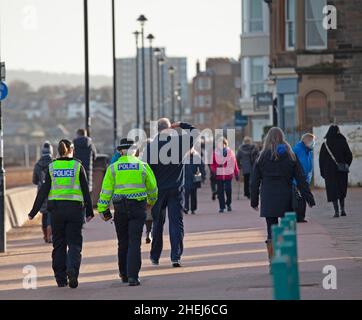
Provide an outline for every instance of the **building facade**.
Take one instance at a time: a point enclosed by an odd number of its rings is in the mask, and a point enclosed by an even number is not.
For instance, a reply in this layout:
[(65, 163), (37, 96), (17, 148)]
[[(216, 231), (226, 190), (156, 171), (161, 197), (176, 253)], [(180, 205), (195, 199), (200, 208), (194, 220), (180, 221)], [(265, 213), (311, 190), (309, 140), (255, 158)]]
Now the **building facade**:
[(251, 136), (254, 141), (262, 141), (264, 127), (272, 124), (272, 106), (260, 107), (256, 106), (255, 101), (255, 95), (274, 90), (268, 86), (268, 82), (270, 55), (269, 9), (267, 4), (262, 0), (242, 0), (242, 20), (241, 43), (241, 81), (242, 91), (240, 102), (242, 115), (249, 117), (245, 133)]
[[(175, 117), (174, 121), (180, 120), (181, 112), (189, 113), (190, 106), (189, 101), (187, 75), (187, 58), (183, 57), (167, 57), (163, 48), (161, 50), (165, 63), (161, 65), (158, 65), (156, 56), (152, 56), (152, 80), (153, 93), (151, 98), (151, 78), (150, 69), (151, 57), (149, 48), (145, 48), (145, 70), (146, 114), (145, 119), (147, 124), (151, 119), (151, 105), (153, 110), (153, 120), (157, 120), (160, 117), (172, 117), (172, 102), (174, 100), (175, 110)], [(123, 58), (117, 59), (117, 96), (119, 135), (125, 135), (132, 129), (137, 127), (137, 59), (133, 57), (131, 58)], [(140, 119), (141, 128), (144, 120), (143, 109), (142, 54), (141, 49), (139, 49), (138, 70)], [(173, 81), (168, 71), (170, 66), (174, 67)], [(172, 101), (172, 94), (174, 95)], [(171, 84), (173, 82), (173, 88)]]
[[(316, 127), (334, 122), (340, 124), (361, 121), (362, 117), (362, 108), (360, 104), (362, 99), (362, 92), (360, 88), (362, 81), (362, 28), (360, 22), (362, 18), (362, 2), (358, 0), (345, 1), (341, 0), (274, 0), (269, 2), (271, 17), (271, 80), (275, 82), (278, 111), (278, 123), (285, 131), (290, 142), (295, 142), (303, 132), (309, 131)], [(337, 22), (336, 29), (332, 28), (335, 17)]]
[(234, 117), (235, 111), (239, 109), (240, 91), (241, 87), (240, 72), (240, 62), (233, 59), (225, 58), (209, 58), (206, 62), (206, 68), (203, 72), (200, 67), (200, 63), (197, 63), (197, 75), (193, 78), (192, 87), (193, 92), (192, 97), (192, 112), (195, 123), (201, 128), (219, 129), (229, 127), (234, 127)]

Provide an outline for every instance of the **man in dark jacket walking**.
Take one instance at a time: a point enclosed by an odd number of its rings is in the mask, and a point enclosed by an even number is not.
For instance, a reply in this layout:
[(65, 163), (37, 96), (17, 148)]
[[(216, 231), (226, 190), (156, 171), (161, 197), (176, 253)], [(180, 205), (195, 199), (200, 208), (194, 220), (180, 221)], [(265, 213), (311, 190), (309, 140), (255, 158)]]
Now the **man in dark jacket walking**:
[(163, 231), (166, 215), (166, 207), (168, 211), (170, 240), (171, 246), (171, 262), (173, 267), (181, 267), (180, 261), (183, 251), (183, 243), (184, 231), (182, 207), (184, 186), (184, 167), (183, 158), (193, 145), (197, 132), (194, 127), (188, 124), (180, 122), (171, 124), (168, 118), (163, 118), (158, 121), (158, 134), (152, 142), (148, 145), (143, 159), (149, 164), (155, 175), (159, 191), (158, 199), (152, 209), (153, 224), (152, 237), (152, 243), (150, 257), (153, 265), (158, 265), (163, 247)]
[(243, 144), (239, 148), (236, 156), (239, 169), (241, 169), (243, 174), (244, 180), (244, 196), (250, 200), (250, 178), (254, 164), (258, 156), (258, 150), (256, 146), (252, 143), (252, 139), (246, 135), (243, 140)]
[(86, 172), (89, 186), (89, 190), (92, 191), (93, 163), (96, 157), (96, 149), (93, 143), (91, 138), (87, 136), (87, 131), (84, 129), (79, 129), (77, 132), (77, 137), (73, 140), (74, 146), (74, 158), (80, 160)]

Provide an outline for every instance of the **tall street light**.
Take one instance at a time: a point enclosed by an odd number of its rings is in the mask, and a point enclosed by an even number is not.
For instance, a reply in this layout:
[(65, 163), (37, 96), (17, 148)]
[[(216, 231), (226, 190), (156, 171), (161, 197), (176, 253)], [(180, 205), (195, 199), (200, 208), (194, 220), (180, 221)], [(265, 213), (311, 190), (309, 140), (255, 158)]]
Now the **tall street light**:
[(141, 125), (140, 120), (140, 110), (139, 91), (139, 43), (139, 38), (140, 32), (138, 31), (133, 32), (133, 33), (135, 37), (136, 45), (136, 109), (136, 118), (137, 128), (139, 129)]
[(156, 79), (157, 83), (157, 117), (160, 118), (161, 109), (160, 105), (161, 103), (160, 98), (161, 100), (160, 93), (160, 70), (159, 65), (160, 61), (161, 51), (159, 48), (155, 48), (153, 51), (156, 58), (156, 67), (157, 75)]
[(175, 79), (175, 68), (172, 66), (171, 65), (168, 69), (169, 75), (170, 75), (171, 91), (171, 103), (172, 117), (172, 121), (175, 121), (175, 91), (174, 93), (175, 87), (175, 83), (174, 85)]
[(117, 146), (117, 137), (118, 133), (117, 120), (117, 80), (116, 59), (116, 45), (115, 24), (115, 0), (112, 0), (112, 34), (113, 56), (113, 128), (114, 148), (118, 147)]
[(141, 27), (141, 38), (142, 44), (141, 42), (142, 48), (142, 87), (143, 113), (143, 129), (146, 129), (146, 97), (145, 78), (145, 55), (144, 36), (144, 26), (147, 19), (144, 15), (140, 15), (138, 19), (136, 20), (140, 23)]
[(165, 115), (165, 83), (164, 78), (165, 72), (164, 68), (165, 64), (165, 59), (162, 57), (160, 57), (158, 61), (159, 71), (161, 73), (160, 84), (160, 97), (161, 95), (160, 102), (160, 113), (159, 117), (164, 117)]
[(150, 33), (147, 37), (147, 38), (149, 41), (149, 57), (150, 63), (149, 61), (150, 75), (150, 119), (152, 122), (154, 119), (154, 101), (153, 82), (153, 49), (152, 44), (155, 37), (151, 34)]
[(89, 55), (88, 34), (88, 0), (84, 0), (84, 46), (85, 74), (85, 127), (89, 137), (90, 135), (90, 131), (91, 123), (89, 106), (90, 102), (89, 103), (90, 98), (89, 93)]
[(182, 102), (182, 88), (181, 83), (178, 83), (177, 85), (175, 94), (176, 94), (178, 105), (179, 115), (179, 119), (181, 122), (183, 117)]

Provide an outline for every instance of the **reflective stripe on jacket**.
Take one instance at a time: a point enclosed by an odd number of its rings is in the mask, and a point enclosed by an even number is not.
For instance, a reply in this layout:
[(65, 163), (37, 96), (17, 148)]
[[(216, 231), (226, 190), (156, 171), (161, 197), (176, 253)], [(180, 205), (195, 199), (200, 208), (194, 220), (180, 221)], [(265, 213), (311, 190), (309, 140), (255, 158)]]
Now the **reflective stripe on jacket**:
[(104, 178), (98, 204), (98, 211), (103, 212), (107, 210), (112, 199), (115, 204), (123, 198), (137, 200), (146, 200), (151, 205), (155, 203), (157, 199), (158, 193), (157, 183), (154, 175), (149, 165), (143, 162), (135, 156), (129, 156), (122, 156), (114, 163), (108, 167)]
[(54, 160), (49, 166), (49, 172), (51, 180), (51, 188), (48, 196), (48, 200), (67, 200), (83, 202), (84, 201), (80, 183), (80, 174), (81, 164), (76, 160), (64, 161), (66, 160)]

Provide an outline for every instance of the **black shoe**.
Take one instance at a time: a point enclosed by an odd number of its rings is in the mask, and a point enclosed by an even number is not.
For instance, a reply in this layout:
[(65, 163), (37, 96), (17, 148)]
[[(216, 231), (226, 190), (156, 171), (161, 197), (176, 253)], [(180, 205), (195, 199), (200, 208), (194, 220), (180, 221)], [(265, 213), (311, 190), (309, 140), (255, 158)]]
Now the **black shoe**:
[(66, 281), (64, 282), (57, 282), (57, 286), (60, 288), (69, 286), (68, 285), (68, 282)]
[(128, 277), (124, 275), (121, 276), (122, 283), (128, 283), (129, 281)]
[(128, 280), (129, 286), (139, 286), (141, 284), (138, 278), (129, 278), (129, 282)]
[(230, 206), (228, 206), (227, 209), (228, 212), (231, 212), (232, 211), (232, 207)]
[(157, 260), (155, 260), (151, 258), (150, 260), (151, 260), (152, 265), (157, 266), (159, 265), (159, 261)]
[(72, 272), (68, 272), (67, 275), (68, 277), (69, 287), (74, 289), (78, 287), (78, 280), (74, 273)]
[(339, 213), (335, 213), (333, 217), (334, 218), (339, 218)]
[(172, 267), (177, 268), (182, 267), (181, 263), (179, 262), (181, 261), (172, 261)]
[(219, 209), (219, 213), (224, 213), (224, 209)]
[(304, 219), (300, 220), (298, 220), (297, 223), (307, 223), (308, 221)]
[(347, 216), (345, 211), (342, 211), (341, 216), (342, 217), (343, 217)]
[(188, 214), (188, 210), (185, 209), (183, 210), (185, 214)]
[(194, 215), (197, 213), (195, 211), (191, 211), (191, 214)]
[(148, 244), (151, 243), (151, 240), (149, 236), (147, 236), (145, 241), (147, 245)]

